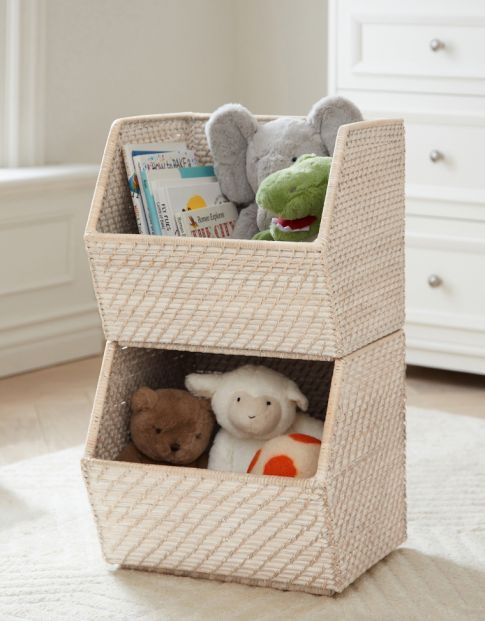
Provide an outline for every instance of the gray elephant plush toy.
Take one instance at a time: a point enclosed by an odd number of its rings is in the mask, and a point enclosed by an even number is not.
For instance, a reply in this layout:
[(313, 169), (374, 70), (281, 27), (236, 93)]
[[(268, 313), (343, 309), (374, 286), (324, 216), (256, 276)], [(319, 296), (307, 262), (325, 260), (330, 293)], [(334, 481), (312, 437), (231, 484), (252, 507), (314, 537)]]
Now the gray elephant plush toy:
[(206, 134), (213, 158), (215, 170), (222, 191), (228, 199), (241, 208), (233, 234), (233, 238), (250, 239), (260, 230), (268, 229), (273, 215), (257, 207), (255, 195), (262, 180), (275, 171), (288, 167), (302, 154), (333, 155), (338, 128), (342, 125), (362, 120), (362, 115), (354, 104), (342, 97), (325, 97), (314, 105), (306, 118), (282, 117), (266, 123), (259, 123), (246, 108), (238, 104), (227, 104), (220, 107), (212, 114), (206, 125)]

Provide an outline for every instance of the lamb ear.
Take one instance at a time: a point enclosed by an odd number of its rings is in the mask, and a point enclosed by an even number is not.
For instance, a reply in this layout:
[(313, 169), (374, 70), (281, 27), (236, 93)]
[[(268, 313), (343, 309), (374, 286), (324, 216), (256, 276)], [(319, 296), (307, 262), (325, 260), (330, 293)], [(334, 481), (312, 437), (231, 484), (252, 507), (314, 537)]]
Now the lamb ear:
[(256, 119), (246, 108), (238, 104), (227, 104), (218, 108), (211, 116), (205, 127), (207, 140), (213, 157), (216, 175), (223, 193), (231, 201), (238, 204), (248, 204), (254, 201), (255, 196), (247, 178), (246, 165), (246, 153), (249, 139), (256, 133), (258, 126)]
[(142, 387), (133, 394), (131, 400), (131, 406), (133, 413), (137, 413), (143, 410), (148, 409), (154, 407), (157, 401), (157, 393), (153, 390), (147, 387)]
[(214, 394), (220, 385), (221, 384), (223, 375), (219, 373), (209, 373), (207, 374), (193, 373), (186, 376), (185, 381), (185, 386), (190, 393), (197, 397), (202, 397), (210, 399)]
[(302, 411), (306, 411), (308, 407), (308, 400), (304, 394), (299, 389), (295, 382), (289, 381), (288, 384), (287, 394), (287, 398), (291, 401), (296, 403), (297, 407)]
[(329, 155), (333, 155), (338, 130), (341, 125), (363, 120), (362, 115), (359, 109), (350, 101), (342, 97), (336, 96), (323, 98), (314, 104), (307, 117), (307, 122), (314, 127), (321, 137), (323, 144), (327, 150)]

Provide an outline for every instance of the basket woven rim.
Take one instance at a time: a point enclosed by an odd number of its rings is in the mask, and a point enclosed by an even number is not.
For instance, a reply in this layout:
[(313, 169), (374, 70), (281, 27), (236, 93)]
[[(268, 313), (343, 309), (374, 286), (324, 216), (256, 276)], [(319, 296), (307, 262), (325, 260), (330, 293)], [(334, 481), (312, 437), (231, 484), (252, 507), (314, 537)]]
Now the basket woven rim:
[(204, 468), (194, 468), (162, 464), (150, 464), (101, 459), (88, 455), (86, 451), (81, 459), (81, 463), (95, 464), (106, 467), (114, 467), (122, 469), (135, 469), (141, 472), (158, 472), (162, 479), (172, 476), (196, 478), (203, 480), (209, 479), (213, 480), (243, 482), (250, 485), (277, 487), (283, 488), (288, 487), (297, 487), (306, 492), (312, 492), (320, 488), (325, 479), (318, 475), (308, 478), (295, 478), (280, 476), (272, 476), (242, 473), (211, 470)]

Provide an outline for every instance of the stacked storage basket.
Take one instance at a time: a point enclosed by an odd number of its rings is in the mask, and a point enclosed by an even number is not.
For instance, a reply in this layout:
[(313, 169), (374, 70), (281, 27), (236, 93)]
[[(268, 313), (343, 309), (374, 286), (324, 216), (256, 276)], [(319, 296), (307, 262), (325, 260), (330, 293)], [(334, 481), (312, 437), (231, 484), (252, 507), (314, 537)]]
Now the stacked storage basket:
[[(404, 313), (404, 139), (402, 122), (394, 120), (353, 123), (339, 129), (319, 237), (314, 243), (260, 242), (245, 240), (161, 237), (138, 235), (122, 155), (123, 143), (184, 140), (203, 164), (211, 162), (204, 131), (207, 115), (181, 114), (130, 118), (117, 121), (110, 132), (88, 222), (85, 239), (107, 343), (83, 460), (83, 470), (105, 558), (120, 566), (325, 594), (339, 592), (405, 539)], [(310, 413), (325, 420), (318, 471), (311, 479), (292, 479), (113, 461), (129, 438), (129, 402), (132, 391), (145, 384), (154, 387), (183, 387), (184, 375), (195, 370), (225, 371), (255, 360), (294, 378), (310, 401)]]

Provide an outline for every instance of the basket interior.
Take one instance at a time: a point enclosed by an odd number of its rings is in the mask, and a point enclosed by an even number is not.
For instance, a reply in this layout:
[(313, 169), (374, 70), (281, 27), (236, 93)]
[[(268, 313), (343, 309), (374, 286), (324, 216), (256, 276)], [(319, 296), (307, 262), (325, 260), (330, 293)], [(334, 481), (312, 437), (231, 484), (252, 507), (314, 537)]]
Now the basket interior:
[(130, 143), (140, 143), (170, 141), (185, 141), (188, 148), (194, 151), (201, 165), (211, 164), (212, 160), (204, 133), (205, 119), (175, 118), (171, 119), (152, 121), (136, 121), (123, 123), (114, 151), (113, 157), (108, 175), (108, 181), (99, 216), (96, 225), (96, 230), (101, 233), (130, 234), (137, 234), (138, 230), (127, 180), (126, 170), (122, 152), (122, 145)]
[(94, 452), (94, 458), (114, 460), (129, 440), (130, 399), (133, 392), (144, 385), (154, 388), (183, 388), (186, 374), (197, 371), (208, 372), (219, 372), (228, 371), (244, 364), (263, 364), (286, 375), (295, 381), (309, 400), (309, 414), (321, 420), (325, 419), (334, 365), (333, 361), (317, 361), (296, 359), (217, 354), (197, 352), (129, 347), (121, 347), (113, 344), (113, 359)]

